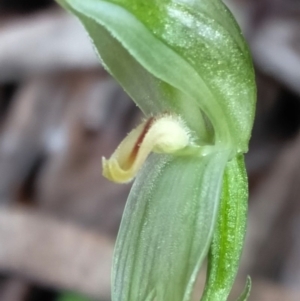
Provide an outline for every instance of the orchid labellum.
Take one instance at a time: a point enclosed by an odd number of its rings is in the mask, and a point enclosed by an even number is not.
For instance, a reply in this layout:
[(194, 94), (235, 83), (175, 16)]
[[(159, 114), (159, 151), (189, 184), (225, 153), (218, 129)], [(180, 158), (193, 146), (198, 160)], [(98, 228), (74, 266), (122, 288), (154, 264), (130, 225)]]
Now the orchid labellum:
[[(201, 301), (223, 301), (227, 300), (237, 272), (245, 235), (248, 193), (247, 182), (243, 155), (247, 150), (253, 122), (256, 93), (253, 69), (247, 46), (233, 17), (221, 0), (57, 0), (62, 6), (77, 16), (89, 34), (103, 65), (115, 78), (143, 112), (146, 119), (126, 137), (109, 159), (103, 159), (103, 175), (113, 181), (123, 183), (135, 179), (124, 213), (115, 248), (112, 281), (112, 301), (189, 301), (203, 260), (208, 257), (207, 279)], [(250, 285), (249, 279), (245, 289), (238, 301), (246, 301), (249, 295)]]

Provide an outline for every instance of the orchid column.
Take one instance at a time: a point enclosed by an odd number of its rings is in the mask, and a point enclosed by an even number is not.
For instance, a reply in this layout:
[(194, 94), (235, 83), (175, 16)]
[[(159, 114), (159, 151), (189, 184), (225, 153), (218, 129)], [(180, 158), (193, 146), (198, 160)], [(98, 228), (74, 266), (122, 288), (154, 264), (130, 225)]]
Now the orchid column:
[[(246, 229), (247, 200), (247, 183), (243, 155), (247, 150), (253, 122), (256, 93), (253, 69), (247, 46), (232, 15), (220, 0), (57, 0), (60, 4), (78, 17), (88, 32), (104, 67), (110, 72), (145, 114), (145, 120), (125, 138), (110, 159), (103, 159), (104, 176), (114, 181), (124, 183), (136, 178), (128, 199), (116, 244), (112, 280), (112, 301), (189, 301), (196, 278), (204, 259), (208, 256), (207, 280), (201, 301), (226, 301), (232, 286), (237, 272)], [(247, 300), (250, 289), (249, 281), (239, 300)]]

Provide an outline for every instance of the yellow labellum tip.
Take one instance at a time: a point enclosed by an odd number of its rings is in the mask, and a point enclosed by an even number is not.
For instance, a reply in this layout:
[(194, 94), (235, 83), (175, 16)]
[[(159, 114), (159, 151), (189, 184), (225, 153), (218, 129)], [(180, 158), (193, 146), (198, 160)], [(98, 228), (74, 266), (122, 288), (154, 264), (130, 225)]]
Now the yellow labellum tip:
[(134, 178), (151, 151), (162, 153), (173, 153), (186, 147), (191, 142), (189, 131), (179, 117), (168, 115), (164, 115), (156, 118), (152, 117), (142, 123), (136, 128), (129, 133), (109, 159), (102, 158), (103, 172), (103, 176), (112, 181), (119, 183), (126, 183), (130, 181)]

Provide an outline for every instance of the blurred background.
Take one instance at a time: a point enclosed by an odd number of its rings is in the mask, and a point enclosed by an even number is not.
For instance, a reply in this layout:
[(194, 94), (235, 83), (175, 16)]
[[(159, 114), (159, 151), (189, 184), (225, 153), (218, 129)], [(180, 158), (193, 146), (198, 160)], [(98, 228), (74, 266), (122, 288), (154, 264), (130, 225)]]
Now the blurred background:
[[(78, 301), (87, 300), (110, 301), (110, 270), (113, 246), (126, 199), (130, 186), (112, 184), (101, 176), (101, 157), (110, 155), (121, 140), (137, 123), (141, 116), (136, 107), (107, 73), (103, 70), (94, 53), (88, 37), (77, 20), (64, 12), (52, 0), (0, 0), (0, 258), (0, 301)], [(256, 69), (258, 92), (257, 114), (249, 152), (246, 157), (250, 183), (250, 202), (248, 233), (239, 276), (234, 291), (234, 295), (241, 291), (247, 274), (251, 275), (254, 283), (250, 301), (300, 301), (300, 65), (300, 2), (291, 0), (226, 0), (239, 22), (251, 48)]]

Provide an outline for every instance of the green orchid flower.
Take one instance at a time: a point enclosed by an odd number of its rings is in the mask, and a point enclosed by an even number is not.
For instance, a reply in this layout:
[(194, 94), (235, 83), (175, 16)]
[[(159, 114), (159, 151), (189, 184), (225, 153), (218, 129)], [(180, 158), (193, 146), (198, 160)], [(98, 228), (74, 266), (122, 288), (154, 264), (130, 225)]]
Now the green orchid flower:
[[(237, 24), (226, 6), (219, 0), (57, 0), (61, 5), (78, 17), (89, 34), (103, 65), (115, 78), (143, 112), (146, 119), (126, 137), (109, 159), (103, 158), (103, 175), (116, 182), (125, 183), (136, 177), (126, 205), (115, 248), (112, 278), (112, 301), (189, 301), (203, 260), (208, 257), (207, 279), (201, 301), (226, 301), (236, 276), (242, 250), (246, 228), (248, 189), (243, 155), (247, 150), (253, 122), (256, 93), (253, 69), (248, 49)], [(249, 295), (251, 284), (248, 279), (245, 290), (238, 300), (245, 301)]]

